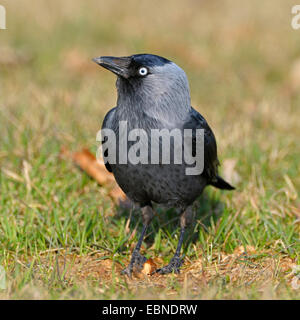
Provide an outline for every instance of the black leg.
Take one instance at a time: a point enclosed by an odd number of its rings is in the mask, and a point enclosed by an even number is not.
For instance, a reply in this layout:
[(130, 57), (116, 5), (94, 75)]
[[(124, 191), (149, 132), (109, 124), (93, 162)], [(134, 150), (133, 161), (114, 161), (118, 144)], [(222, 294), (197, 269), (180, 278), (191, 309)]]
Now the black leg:
[(147, 225), (144, 225), (143, 228), (141, 235), (135, 248), (132, 254), (131, 260), (128, 266), (124, 269), (123, 269), (121, 273), (126, 275), (131, 276), (133, 269), (133, 267), (135, 267), (139, 270), (141, 270), (143, 266), (147, 259), (139, 253), (147, 228)]
[(192, 222), (193, 218), (193, 211), (191, 206), (187, 208), (186, 209), (181, 216), (180, 221), (181, 228), (180, 235), (178, 243), (177, 248), (173, 257), (168, 265), (156, 270), (155, 272), (162, 274), (172, 273), (170, 272), (180, 273), (180, 268), (183, 263), (183, 259), (180, 257), (180, 253), (181, 249), (183, 243), (184, 235), (187, 225), (188, 225)]
[(143, 266), (147, 259), (139, 253), (147, 228), (151, 221), (153, 216), (153, 212), (151, 207), (147, 206), (142, 209), (143, 219), (144, 223), (143, 225), (143, 229), (137, 244), (132, 254), (131, 260), (129, 264), (121, 273), (124, 274), (128, 275), (130, 278), (134, 267), (139, 271), (143, 268)]
[(180, 257), (180, 253), (183, 242), (185, 230), (184, 226), (182, 229), (181, 227), (180, 235), (178, 243), (177, 248), (173, 257), (168, 265), (156, 270), (157, 273), (164, 274), (170, 273), (174, 271), (176, 273), (180, 273), (180, 268), (183, 263), (183, 259), (181, 258)]
[(185, 228), (181, 228), (180, 235), (177, 247), (175, 254), (175, 256), (180, 256), (180, 253), (183, 242), (185, 230)]

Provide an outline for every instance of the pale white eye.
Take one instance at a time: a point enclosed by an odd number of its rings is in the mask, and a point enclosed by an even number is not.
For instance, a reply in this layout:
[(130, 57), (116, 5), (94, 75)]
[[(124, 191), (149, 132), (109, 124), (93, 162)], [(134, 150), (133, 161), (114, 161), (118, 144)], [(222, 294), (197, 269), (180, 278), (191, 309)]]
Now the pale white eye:
[(146, 67), (142, 67), (139, 69), (139, 73), (142, 77), (143, 76), (147, 75), (148, 71)]

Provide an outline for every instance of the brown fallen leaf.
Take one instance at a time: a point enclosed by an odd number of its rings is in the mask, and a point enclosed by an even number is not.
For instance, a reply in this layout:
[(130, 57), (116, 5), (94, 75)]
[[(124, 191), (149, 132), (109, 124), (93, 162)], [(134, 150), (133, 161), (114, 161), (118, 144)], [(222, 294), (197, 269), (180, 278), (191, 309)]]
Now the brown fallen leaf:
[(149, 258), (151, 259), (148, 259), (145, 263), (141, 272), (146, 275), (151, 275), (157, 268), (157, 266), (153, 260), (153, 259)]
[(65, 157), (70, 158), (85, 172), (91, 177), (97, 181), (101, 186), (106, 186), (109, 190), (109, 195), (117, 204), (121, 205), (124, 203), (126, 207), (129, 200), (127, 199), (125, 194), (120, 188), (114, 178), (112, 173), (108, 172), (103, 161), (97, 159), (89, 150), (84, 148), (80, 151), (72, 153), (63, 146), (61, 149), (61, 155)]
[(82, 149), (81, 151), (75, 152), (72, 154), (72, 158), (75, 163), (83, 170), (93, 178), (101, 185), (109, 185), (115, 183), (115, 180), (112, 174), (106, 170), (105, 166), (103, 162), (97, 160), (93, 154), (87, 149)]
[(131, 201), (127, 198), (125, 194), (117, 184), (118, 183), (114, 182), (114, 186), (109, 192), (110, 197), (119, 205), (123, 208), (126, 209), (131, 209), (132, 205)]

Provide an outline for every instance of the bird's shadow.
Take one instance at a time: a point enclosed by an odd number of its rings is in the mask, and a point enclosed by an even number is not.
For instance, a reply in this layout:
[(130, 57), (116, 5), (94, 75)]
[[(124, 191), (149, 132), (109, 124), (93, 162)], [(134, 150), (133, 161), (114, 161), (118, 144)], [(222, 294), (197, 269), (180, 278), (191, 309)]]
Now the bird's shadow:
[[(204, 232), (209, 232), (212, 223), (216, 225), (224, 210), (225, 205), (216, 194), (216, 192), (211, 192), (211, 190), (205, 190), (201, 196), (195, 201), (193, 207), (195, 211), (195, 215), (193, 223), (187, 228), (183, 248), (184, 254), (191, 243), (196, 243), (199, 238), (198, 234), (199, 232), (199, 228), (203, 228)], [(179, 235), (180, 217), (180, 212), (174, 208), (168, 209), (154, 205), (155, 215), (147, 231), (144, 241), (147, 245), (148, 248), (152, 246), (155, 240), (155, 236), (160, 229), (163, 234), (173, 237)], [(142, 218), (141, 209), (131, 204), (131, 206), (126, 208), (120, 206), (117, 208), (117, 212), (113, 219), (125, 219), (127, 222), (130, 216), (130, 228), (131, 232), (136, 229), (137, 240), (142, 230)], [(127, 250), (127, 244), (125, 241), (119, 248), (118, 252), (123, 252)]]

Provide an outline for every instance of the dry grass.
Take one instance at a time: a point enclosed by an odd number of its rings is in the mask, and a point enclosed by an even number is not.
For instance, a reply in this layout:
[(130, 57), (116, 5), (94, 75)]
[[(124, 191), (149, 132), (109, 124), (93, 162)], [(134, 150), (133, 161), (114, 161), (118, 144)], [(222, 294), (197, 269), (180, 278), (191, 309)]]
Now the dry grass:
[[(19, 261), (24, 273), (30, 267), (32, 280), (31, 284), (23, 286), (20, 292), (15, 292), (14, 286), (19, 279), (10, 282), (6, 292), (1, 298), (8, 298), (13, 291), (16, 298), (49, 298), (54, 297), (46, 291), (45, 281), (50, 288), (60, 287), (64, 289), (59, 298), (101, 298), (137, 297), (145, 299), (168, 298), (194, 299), (199, 298), (205, 299), (226, 298), (246, 298), (257, 297), (257, 292), (261, 292), (262, 298), (269, 299), (278, 297), (282, 294), (286, 295), (288, 290), (287, 284), (292, 287), (292, 282), (295, 275), (291, 270), (297, 265), (287, 256), (281, 256), (270, 250), (258, 256), (253, 247), (248, 246), (246, 250), (238, 246), (232, 254), (221, 253), (212, 255), (211, 261), (206, 261), (204, 256), (199, 253), (199, 259), (195, 259), (186, 261), (181, 274), (164, 276), (156, 274), (151, 276), (140, 273), (134, 273), (132, 278), (119, 276), (122, 266), (105, 257), (105, 252), (94, 251), (86, 255), (68, 254), (62, 250), (58, 251), (50, 250), (39, 253), (39, 257), (26, 266), (26, 263)], [(163, 265), (162, 259), (156, 257), (153, 262), (159, 267)], [(82, 290), (75, 289), (78, 285)]]

